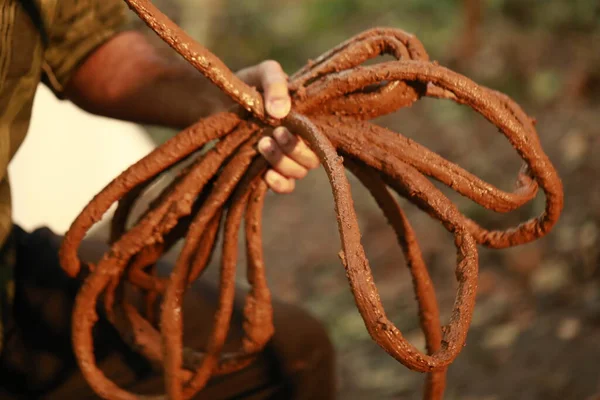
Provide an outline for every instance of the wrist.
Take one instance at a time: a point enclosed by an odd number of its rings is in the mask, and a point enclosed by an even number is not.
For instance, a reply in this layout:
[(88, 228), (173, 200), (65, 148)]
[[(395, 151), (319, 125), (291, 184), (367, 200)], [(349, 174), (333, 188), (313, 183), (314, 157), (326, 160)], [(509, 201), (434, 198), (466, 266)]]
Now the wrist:
[(168, 118), (175, 123), (174, 128), (182, 129), (195, 123), (200, 119), (221, 111), (225, 110), (231, 106), (231, 100), (198, 71), (188, 64), (181, 60), (174, 60), (165, 67), (162, 74), (156, 78), (155, 87), (162, 87), (167, 98), (165, 108), (172, 113), (173, 118)]

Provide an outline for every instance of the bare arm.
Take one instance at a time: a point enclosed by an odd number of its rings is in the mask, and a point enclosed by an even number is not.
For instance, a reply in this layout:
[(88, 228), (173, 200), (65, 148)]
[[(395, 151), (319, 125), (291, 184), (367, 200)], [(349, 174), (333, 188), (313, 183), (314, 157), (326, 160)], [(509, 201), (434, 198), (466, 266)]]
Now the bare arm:
[(119, 34), (95, 50), (76, 71), (66, 88), (66, 96), (81, 108), (95, 114), (130, 121), (171, 127), (179, 129), (186, 127), (203, 117), (222, 109), (231, 103), (224, 95), (196, 70), (178, 57), (167, 57), (159, 53), (155, 47), (140, 33), (131, 31)]

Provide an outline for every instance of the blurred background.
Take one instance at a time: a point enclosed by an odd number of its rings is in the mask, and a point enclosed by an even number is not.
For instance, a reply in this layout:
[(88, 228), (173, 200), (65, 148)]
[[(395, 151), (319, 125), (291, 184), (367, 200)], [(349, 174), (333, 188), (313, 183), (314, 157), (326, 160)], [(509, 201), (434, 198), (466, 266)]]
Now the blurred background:
[[(594, 155), (600, 152), (600, 3), (596, 0), (280, 0), (154, 0), (160, 8), (235, 70), (268, 59), (277, 59), (290, 74), (312, 58), (362, 30), (376, 26), (393, 26), (417, 34), (432, 58), (482, 84), (512, 96), (536, 122), (543, 147), (563, 178), (566, 203), (561, 219), (550, 235), (529, 245), (499, 251), (481, 249), (478, 302), (466, 347), (449, 371), (447, 399), (585, 399), (600, 391), (600, 162)], [(416, 399), (421, 397), (423, 375), (406, 370), (372, 342), (355, 307), (338, 255), (339, 245), (332, 198), (324, 171), (319, 170), (302, 180), (292, 196), (269, 196), (266, 204), (264, 242), (269, 279), (275, 297), (301, 305), (325, 322), (338, 353), (340, 399)], [(11, 168), (11, 175), (29, 173), (19, 166), (28, 156), (41, 162), (52, 155), (51, 147), (72, 146), (75, 137), (83, 148), (97, 149), (84, 159), (54, 159), (29, 179), (30, 184), (14, 188), (16, 200), (30, 198), (36, 180), (64, 179), (65, 189), (56, 193), (55, 210), (46, 205), (39, 217), (16, 208), (17, 220), (29, 225), (50, 224), (58, 231), (65, 230), (87, 200), (117, 173), (174, 133), (168, 130), (119, 123), (86, 115), (42, 92), (36, 100), (32, 132)], [(452, 103), (425, 99), (377, 122), (418, 141), (502, 189), (511, 189), (521, 162), (504, 137), (473, 111)], [(367, 192), (355, 183), (353, 191), (366, 249), (388, 315), (411, 341), (423, 347), (411, 282), (393, 233)], [(455, 295), (453, 238), (435, 221), (403, 202), (421, 240), (422, 249), (437, 289), (443, 316), (447, 320)], [(544, 203), (543, 195), (519, 211), (502, 215), (491, 213), (447, 191), (463, 212), (488, 227), (507, 227), (542, 213)], [(81, 197), (66, 204), (67, 193), (79, 193)], [(133, 28), (146, 31), (134, 18)]]

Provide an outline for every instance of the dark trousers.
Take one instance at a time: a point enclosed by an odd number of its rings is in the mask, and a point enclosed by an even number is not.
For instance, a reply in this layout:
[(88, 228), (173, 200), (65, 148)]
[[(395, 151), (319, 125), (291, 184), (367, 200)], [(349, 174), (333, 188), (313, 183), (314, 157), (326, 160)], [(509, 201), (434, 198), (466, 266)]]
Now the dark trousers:
[[(71, 310), (80, 282), (65, 275), (59, 265), (57, 253), (61, 238), (47, 229), (40, 229), (30, 234), (15, 226), (13, 233), (16, 244), (15, 297), (11, 320), (5, 328), (4, 346), (0, 359), (0, 399), (97, 399), (77, 368), (70, 341)], [(274, 302), (275, 334), (257, 361), (245, 369), (229, 375), (213, 378), (197, 398), (203, 399), (333, 399), (335, 395), (335, 372), (333, 348), (323, 327), (317, 320), (295, 306)], [(95, 347), (98, 363), (105, 375), (122, 387), (139, 394), (157, 394), (163, 392), (163, 376), (154, 372), (144, 358), (130, 350), (110, 324), (101, 317), (95, 329)], [(189, 348), (202, 349), (208, 337), (217, 299), (217, 291), (213, 286), (200, 282), (194, 284), (184, 303), (184, 338)], [(237, 303), (225, 351), (235, 350), (241, 345), (243, 316), (241, 304)], [(87, 261), (97, 260), (106, 248), (103, 244), (86, 242), (82, 245), (81, 258)], [(243, 293), (235, 298), (244, 299)]]

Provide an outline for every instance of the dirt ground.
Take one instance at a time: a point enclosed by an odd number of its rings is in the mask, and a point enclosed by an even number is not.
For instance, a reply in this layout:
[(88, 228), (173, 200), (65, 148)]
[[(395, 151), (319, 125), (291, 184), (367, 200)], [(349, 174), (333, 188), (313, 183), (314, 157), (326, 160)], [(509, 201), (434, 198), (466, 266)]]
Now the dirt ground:
[[(535, 117), (542, 144), (563, 180), (566, 200), (563, 216), (550, 235), (534, 243), (507, 250), (480, 250), (480, 270), (478, 301), (466, 347), (450, 369), (446, 399), (479, 400), (522, 399), (583, 400), (600, 391), (600, 177), (600, 140), (598, 107), (600, 102), (599, 11), (593, 18), (592, 27), (554, 25), (538, 27), (543, 3), (530, 2), (531, 10), (514, 1), (505, 1), (506, 8), (484, 22), (477, 50), (468, 61), (457, 63), (452, 51), (452, 37), (433, 46), (432, 57), (479, 82), (513, 96), (529, 114)], [(332, 198), (324, 172), (318, 170), (300, 183), (292, 196), (270, 196), (266, 204), (264, 242), (270, 284), (276, 297), (304, 306), (325, 323), (338, 351), (340, 399), (419, 399), (424, 376), (405, 369), (371, 341), (353, 302), (343, 269), (337, 257), (339, 245)], [(463, 107), (434, 100), (424, 100), (377, 122), (415, 139), (481, 177), (505, 189), (511, 189), (521, 162), (504, 137), (479, 116)], [(367, 192), (353, 180), (353, 190), (365, 246), (387, 313), (407, 337), (423, 346), (410, 279), (393, 233)], [(441, 226), (408, 204), (405, 209), (416, 230), (437, 291), (445, 321), (453, 303), (456, 288), (453, 270), (455, 259), (452, 238)], [(281, 55), (282, 43), (258, 43), (251, 49), (252, 23), (227, 25), (227, 32), (216, 31), (213, 42), (223, 44), (217, 52), (231, 65), (243, 65), (264, 57)], [(335, 32), (311, 42), (307, 32), (288, 37), (288, 48), (304, 43), (287, 63), (296, 66), (306, 60), (305, 54), (316, 55), (365, 26), (387, 21), (373, 18), (357, 25), (322, 29)], [(540, 214), (544, 203), (543, 195), (519, 211), (503, 215), (490, 213), (446, 190), (465, 213), (488, 227), (510, 226)], [(448, 32), (428, 37), (429, 30), (419, 28), (427, 45)], [(226, 46), (238, 39), (244, 43), (241, 52)], [(552, 0), (547, 8), (560, 3)]]

